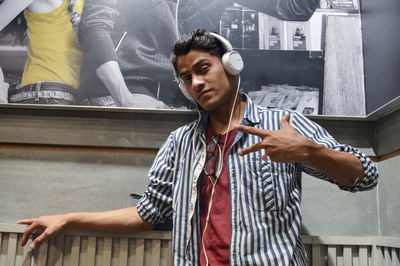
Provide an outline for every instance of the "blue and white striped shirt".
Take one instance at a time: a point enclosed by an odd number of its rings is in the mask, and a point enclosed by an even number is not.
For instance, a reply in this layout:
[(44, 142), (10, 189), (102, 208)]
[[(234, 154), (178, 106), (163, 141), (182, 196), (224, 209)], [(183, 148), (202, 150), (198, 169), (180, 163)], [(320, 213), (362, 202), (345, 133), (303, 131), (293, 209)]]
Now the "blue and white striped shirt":
[[(335, 183), (331, 178), (303, 164), (297, 163), (278, 163), (268, 160), (262, 161), (263, 150), (242, 156), (238, 156), (238, 151), (260, 141), (260, 137), (239, 132), (228, 154), (227, 165), (230, 190), (231, 224), (230, 265), (306, 265), (306, 257), (305, 250), (299, 236), (301, 224), (301, 175), (302, 171), (315, 177)], [(199, 194), (197, 184), (204, 165), (206, 156), (205, 131), (209, 119), (205, 114), (198, 123), (195, 121), (172, 132), (159, 151), (149, 173), (150, 182), (147, 190), (137, 205), (138, 211), (142, 218), (151, 223), (158, 224), (173, 218), (173, 259), (175, 265), (199, 265)], [(340, 144), (321, 127), (298, 113), (285, 110), (269, 110), (256, 105), (245, 94), (246, 106), (242, 123), (262, 129), (275, 130), (280, 129), (280, 122), (286, 113), (291, 115), (290, 124), (301, 134), (315, 142), (335, 150), (351, 153), (360, 158), (364, 171), (364, 178), (351, 189), (338, 185), (340, 189), (354, 192), (373, 188), (377, 183), (378, 173), (372, 161), (364, 154), (352, 147)]]

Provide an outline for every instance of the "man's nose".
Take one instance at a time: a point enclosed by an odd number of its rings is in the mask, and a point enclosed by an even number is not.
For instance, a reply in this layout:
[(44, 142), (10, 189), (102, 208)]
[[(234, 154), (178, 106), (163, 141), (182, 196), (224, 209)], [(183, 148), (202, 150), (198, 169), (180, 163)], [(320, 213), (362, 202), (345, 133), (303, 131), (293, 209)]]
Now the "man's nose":
[(198, 91), (202, 90), (203, 89), (205, 84), (204, 81), (203, 77), (202, 77), (198, 75), (193, 75), (192, 78), (192, 86), (193, 90)]

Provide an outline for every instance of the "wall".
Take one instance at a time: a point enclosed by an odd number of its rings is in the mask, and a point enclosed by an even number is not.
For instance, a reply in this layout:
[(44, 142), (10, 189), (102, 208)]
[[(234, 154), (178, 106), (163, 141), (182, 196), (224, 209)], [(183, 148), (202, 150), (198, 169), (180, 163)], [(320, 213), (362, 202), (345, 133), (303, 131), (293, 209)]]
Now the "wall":
[(151, 164), (153, 157), (148, 155), (100, 154), (72, 152), (68, 152), (13, 150), (2, 150), (0, 152), (0, 167), (1, 171), (0, 180), (0, 223), (15, 223), (18, 219), (75, 211), (100, 211), (133, 206), (136, 202), (128, 195), (133, 192), (142, 192), (147, 186), (147, 172)]
[(365, 87), (366, 91), (366, 104), (367, 114), (369, 114), (397, 97), (400, 97), (400, 77), (398, 74), (400, 70), (400, 59), (399, 44), (400, 38), (398, 34), (398, 27), (400, 23), (400, 15), (399, 17), (400, 3), (398, 0), (387, 0), (383, 1), (367, 0), (362, 0), (361, 6), (362, 26), (364, 53)]
[[(145, 153), (142, 148), (158, 146), (165, 134), (183, 122), (192, 119), (192, 116), (145, 114), (118, 115), (119, 119), (108, 113), (103, 114), (109, 118), (78, 117), (72, 113), (68, 112), (62, 116), (32, 116), (0, 114), (0, 223), (14, 223), (17, 219), (74, 211), (99, 211), (132, 206), (137, 202), (128, 195), (133, 192), (141, 193), (147, 186), (147, 172), (154, 157), (155, 148)], [(399, 204), (397, 189), (400, 182), (397, 173), (399, 157), (378, 162), (381, 177), (378, 189), (369, 192), (351, 193), (341, 191), (329, 183), (304, 175), (303, 180), (303, 203), (304, 233), (314, 235), (376, 235), (391, 236), (400, 232), (398, 208)], [(317, 121), (326, 128), (341, 142), (361, 148), (373, 156), (373, 143), (381, 143), (385, 136), (389, 136), (394, 148), (398, 140), (390, 129), (395, 127), (386, 127), (384, 131), (374, 130), (374, 125), (399, 124), (399, 119), (386, 119), (384, 123), (378, 123), (357, 119), (353, 121), (324, 119), (319, 117)], [(380, 132), (381, 141), (371, 140), (375, 132)], [(83, 143), (88, 143), (99, 148), (84, 148)], [(398, 117), (399, 111), (392, 114)], [(46, 141), (53, 145), (45, 146)], [(130, 146), (132, 150), (123, 150)]]
[(380, 220), (379, 229), (379, 235), (391, 237), (400, 237), (400, 211), (400, 195), (399, 191), (400, 185), (400, 156), (398, 156), (379, 163), (379, 170), (381, 177), (378, 191), (379, 195), (379, 222)]

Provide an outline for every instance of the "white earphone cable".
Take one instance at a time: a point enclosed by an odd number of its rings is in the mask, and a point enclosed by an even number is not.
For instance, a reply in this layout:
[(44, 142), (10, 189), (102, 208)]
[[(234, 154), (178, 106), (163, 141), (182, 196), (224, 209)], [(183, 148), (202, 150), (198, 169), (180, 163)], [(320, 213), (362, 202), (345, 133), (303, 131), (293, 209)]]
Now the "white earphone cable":
[[(213, 202), (213, 198), (215, 190), (215, 187), (219, 179), (220, 175), (219, 173), (215, 181), (211, 181), (212, 185), (212, 189), (210, 197), (206, 219), (206, 221), (202, 234), (202, 239), (201, 237), (203, 251), (206, 261), (206, 265), (208, 266), (209, 264), (207, 253), (205, 247), (204, 237), (207, 230)], [(222, 165), (221, 169), (223, 168), (224, 158), (224, 154), (227, 140), (229, 136), (230, 131), (229, 131), (237, 99), (239, 93), (240, 83), (240, 74), (238, 77), (238, 84), (233, 104), (230, 114), (228, 126), (226, 135), (223, 146), (222, 153), (220, 149), (219, 150), (220, 154), (219, 155), (219, 160), (222, 160)]]

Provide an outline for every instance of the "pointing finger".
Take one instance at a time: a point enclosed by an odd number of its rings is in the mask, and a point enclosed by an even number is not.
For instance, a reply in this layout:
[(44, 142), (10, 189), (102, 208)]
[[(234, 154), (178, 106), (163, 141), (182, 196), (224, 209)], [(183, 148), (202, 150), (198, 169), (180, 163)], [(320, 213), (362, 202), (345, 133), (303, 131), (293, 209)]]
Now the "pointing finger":
[(26, 219), (24, 220), (19, 220), (18, 219), (17, 224), (25, 224), (29, 225), (33, 223), (34, 221), (34, 219)]
[(263, 148), (261, 144), (261, 142), (254, 144), (239, 151), (239, 155), (242, 156), (248, 154), (248, 153), (257, 151), (261, 149), (263, 149)]
[(247, 133), (254, 135), (260, 136), (261, 137), (265, 135), (266, 131), (267, 130), (264, 130), (248, 126), (240, 125), (235, 125), (233, 128), (233, 129)]
[(21, 241), (21, 245), (24, 246), (28, 240), (32, 233), (38, 229), (42, 228), (42, 226), (40, 224), (36, 223), (32, 223), (25, 231), (22, 237)]
[(45, 231), (42, 233), (36, 238), (35, 239), (31, 244), (30, 247), (32, 250), (36, 249), (41, 243), (51, 236), (51, 235), (46, 232), (48, 231)]

